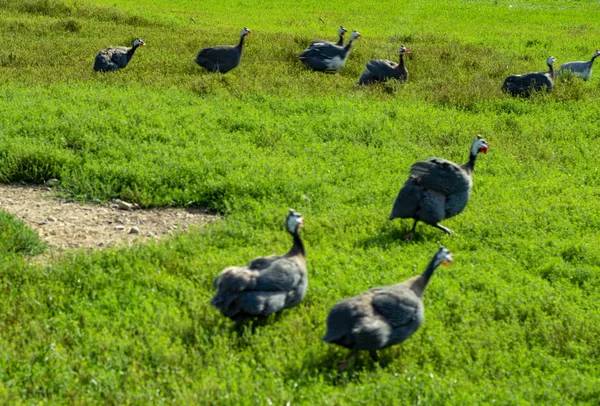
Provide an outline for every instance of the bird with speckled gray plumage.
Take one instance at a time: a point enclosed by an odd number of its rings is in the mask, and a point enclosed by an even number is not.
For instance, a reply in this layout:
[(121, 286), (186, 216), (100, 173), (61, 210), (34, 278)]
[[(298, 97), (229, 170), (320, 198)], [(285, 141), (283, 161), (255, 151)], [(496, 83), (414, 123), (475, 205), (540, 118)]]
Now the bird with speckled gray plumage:
[(476, 140), (472, 143), (468, 162), (462, 165), (458, 165), (445, 159), (435, 158), (425, 161), (416, 163), (411, 166), (409, 178), (402, 187), (396, 199), (389, 219), (402, 218), (414, 218), (413, 228), (403, 237), (407, 239), (411, 238), (419, 220), (451, 235), (451, 230), (437, 223), (458, 214), (467, 206), (472, 187), (472, 176), (478, 152), (487, 153), (489, 146), (487, 142), (478, 135)]
[(589, 61), (579, 61), (566, 63), (561, 66), (558, 71), (558, 75), (566, 72), (570, 72), (574, 75), (586, 81), (590, 79), (592, 73), (592, 69), (594, 61), (600, 54), (600, 50), (596, 50), (592, 57)]
[(240, 34), (240, 40), (236, 46), (218, 46), (206, 48), (199, 51), (194, 61), (202, 67), (211, 72), (215, 72), (226, 73), (239, 65), (241, 58), (244, 39), (246, 36), (250, 35), (251, 30), (244, 26)]
[(402, 44), (399, 49), (399, 64), (389, 60), (371, 60), (366, 64), (366, 68), (359, 79), (358, 84), (361, 85), (366, 85), (378, 82), (385, 82), (392, 78), (401, 81), (406, 81), (408, 78), (408, 71), (406, 68), (403, 55), (411, 52)]
[(303, 224), (303, 217), (298, 213), (290, 209), (286, 222), (287, 231), (293, 236), (293, 246), (287, 254), (255, 258), (245, 266), (232, 266), (225, 269), (218, 275), (213, 284), (217, 291), (210, 304), (217, 308), (223, 315), (232, 319), (238, 324), (251, 317), (266, 317), (273, 313), (298, 305), (304, 298), (308, 284), (305, 249), (298, 230)]
[(136, 38), (131, 48), (123, 47), (109, 47), (99, 52), (96, 57), (94, 63), (94, 71), (106, 72), (124, 68), (128, 65), (136, 50), (140, 46), (145, 45), (145, 42), (139, 38)]
[(344, 47), (329, 43), (318, 43), (302, 52), (298, 57), (299, 60), (308, 67), (316, 71), (331, 72), (337, 72), (345, 65), (353, 43), (360, 35), (357, 31), (353, 31), (350, 37), (349, 43)]
[(376, 351), (403, 342), (417, 331), (424, 321), (424, 308), (421, 298), (428, 283), (436, 268), (441, 264), (449, 264), (453, 261), (451, 252), (444, 247), (440, 247), (423, 273), (398, 284), (370, 289), (360, 295), (344, 299), (335, 304), (330, 311), (327, 318), (327, 331), (323, 338), (325, 342), (336, 344), (352, 350), (350, 358), (340, 364), (340, 368), (346, 366), (357, 354), (359, 350), (369, 351), (372, 358), (377, 359)]
[(552, 91), (555, 78), (555, 72), (553, 67), (553, 63), (556, 62), (556, 58), (549, 56), (546, 62), (549, 68), (549, 72), (534, 72), (518, 75), (511, 75), (506, 78), (502, 86), (502, 90), (514, 96), (529, 97), (533, 91), (541, 91), (545, 89), (548, 93)]
[(338, 43), (329, 42), (331, 41), (321, 40), (317, 40), (311, 41), (310, 45), (309, 43), (309, 48), (315, 46), (319, 46), (319, 44), (329, 44), (338, 46), (342, 47), (344, 43), (344, 36), (347, 32), (347, 28), (346, 30), (343, 26), (340, 26), (338, 32), (339, 38), (337, 42)]

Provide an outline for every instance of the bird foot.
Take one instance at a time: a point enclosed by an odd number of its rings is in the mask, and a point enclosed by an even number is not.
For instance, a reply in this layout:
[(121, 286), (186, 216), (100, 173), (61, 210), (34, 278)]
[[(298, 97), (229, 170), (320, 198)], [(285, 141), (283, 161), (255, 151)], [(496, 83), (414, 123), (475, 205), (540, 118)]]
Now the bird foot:
[(409, 231), (409, 232), (405, 234), (402, 238), (403, 238), (403, 240), (407, 241), (411, 239), (414, 233), (412, 232), (414, 231)]
[(451, 235), (455, 233), (450, 229), (446, 227), (442, 226), (438, 224), (436, 224), (433, 226), (443, 231), (447, 234), (449, 234)]

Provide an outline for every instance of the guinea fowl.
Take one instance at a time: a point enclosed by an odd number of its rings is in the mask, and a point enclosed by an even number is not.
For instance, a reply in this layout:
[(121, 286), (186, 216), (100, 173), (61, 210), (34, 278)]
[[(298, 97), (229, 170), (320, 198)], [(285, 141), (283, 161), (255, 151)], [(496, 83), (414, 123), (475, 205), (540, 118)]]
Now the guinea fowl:
[(566, 71), (570, 71), (576, 76), (580, 77), (585, 81), (589, 80), (591, 76), (593, 64), (596, 57), (600, 56), (600, 50), (596, 50), (592, 57), (589, 61), (581, 61), (565, 63), (559, 68), (558, 73), (559, 75)]
[(370, 289), (360, 295), (344, 299), (335, 304), (330, 311), (327, 318), (327, 330), (322, 341), (339, 345), (352, 350), (350, 358), (340, 364), (340, 368), (347, 366), (348, 362), (355, 358), (359, 350), (369, 351), (372, 358), (377, 361), (377, 355), (376, 351), (403, 342), (417, 331), (424, 321), (424, 307), (421, 299), (425, 289), (436, 268), (441, 264), (450, 264), (453, 260), (451, 252), (444, 247), (440, 247), (423, 273), (398, 284)]
[(545, 88), (547, 93), (552, 90), (555, 77), (555, 72), (553, 66), (553, 64), (557, 59), (551, 56), (548, 57), (546, 62), (549, 68), (549, 72), (535, 72), (518, 75), (511, 75), (506, 78), (502, 86), (502, 90), (508, 92), (514, 96), (519, 96), (528, 97), (534, 91), (540, 91)]
[(199, 51), (195, 59), (196, 63), (211, 72), (216, 72), (225, 73), (237, 67), (239, 64), (241, 57), (244, 40), (246, 36), (250, 35), (251, 30), (245, 27), (241, 30), (239, 43), (235, 46), (220, 46), (205, 48)]
[(102, 72), (116, 70), (121, 68), (125, 68), (130, 61), (138, 47), (145, 45), (144, 41), (137, 37), (133, 42), (132, 48), (122, 47), (109, 47), (99, 52), (96, 56), (93, 67), (94, 71), (98, 71)]
[(345, 64), (352, 46), (353, 41), (361, 35), (357, 31), (353, 31), (350, 37), (349, 43), (344, 47), (333, 44), (321, 43), (316, 44), (302, 52), (298, 57), (306, 66), (316, 71), (335, 72), (341, 69)]
[(459, 214), (467, 205), (472, 188), (472, 175), (478, 152), (488, 153), (488, 143), (478, 135), (476, 140), (472, 143), (468, 162), (461, 166), (441, 158), (433, 158), (429, 160), (415, 163), (411, 166), (409, 178), (402, 187), (396, 199), (389, 219), (400, 218), (414, 218), (413, 228), (404, 236), (405, 240), (411, 238), (416, 228), (418, 221), (431, 225), (451, 235), (451, 230), (438, 224), (441, 221)]
[(342, 26), (340, 26), (338, 32), (339, 38), (337, 43), (329, 42), (331, 41), (320, 40), (316, 40), (312, 41), (309, 45), (309, 48), (315, 46), (319, 44), (328, 44), (340, 46), (343, 46), (344, 40), (344, 36), (347, 32), (347, 30)]
[(406, 81), (408, 78), (408, 72), (405, 66), (403, 55), (411, 52), (403, 45), (401, 45), (399, 51), (399, 64), (389, 60), (372, 60), (366, 64), (366, 69), (362, 74), (359, 80), (358, 85), (365, 85), (377, 82), (384, 82), (393, 78), (402, 81)]
[(305, 251), (304, 246), (299, 234), (299, 229), (303, 223), (303, 216), (290, 208), (286, 221), (287, 231), (293, 236), (293, 245), (289, 252), (284, 255), (280, 255), (256, 258), (248, 263), (245, 267), (233, 266), (224, 269), (213, 282), (217, 292), (210, 302), (214, 306), (224, 315), (240, 324), (246, 318), (260, 316), (265, 317), (278, 311), (298, 305), (304, 298), (308, 283)]

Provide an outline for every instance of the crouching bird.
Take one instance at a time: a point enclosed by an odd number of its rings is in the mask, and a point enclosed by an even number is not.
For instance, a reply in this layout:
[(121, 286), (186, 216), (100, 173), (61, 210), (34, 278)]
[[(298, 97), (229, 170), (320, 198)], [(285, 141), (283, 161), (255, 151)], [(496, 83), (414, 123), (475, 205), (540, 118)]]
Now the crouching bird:
[(245, 266), (232, 266), (225, 269), (218, 275), (214, 282), (214, 287), (217, 291), (210, 303), (215, 307), (225, 316), (233, 320), (238, 324), (251, 317), (266, 317), (273, 313), (298, 305), (303, 299), (306, 293), (308, 282), (305, 249), (298, 230), (303, 224), (304, 218), (291, 208), (285, 222), (287, 230), (292, 236), (293, 240), (292, 248), (286, 254), (255, 258)]

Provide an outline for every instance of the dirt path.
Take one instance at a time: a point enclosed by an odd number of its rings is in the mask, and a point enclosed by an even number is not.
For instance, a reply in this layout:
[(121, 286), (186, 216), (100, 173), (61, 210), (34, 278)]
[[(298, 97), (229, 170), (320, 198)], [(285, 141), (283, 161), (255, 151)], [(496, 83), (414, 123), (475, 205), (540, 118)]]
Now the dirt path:
[(51, 188), (9, 185), (0, 185), (0, 209), (12, 214), (24, 221), (37, 232), (43, 240), (52, 246), (60, 249), (85, 247), (91, 249), (123, 244), (136, 240), (146, 241), (172, 234), (177, 230), (187, 231), (190, 225), (202, 225), (220, 218), (200, 209), (135, 209), (126, 203), (113, 203), (105, 205), (95, 204), (81, 204), (69, 199), (56, 198)]

